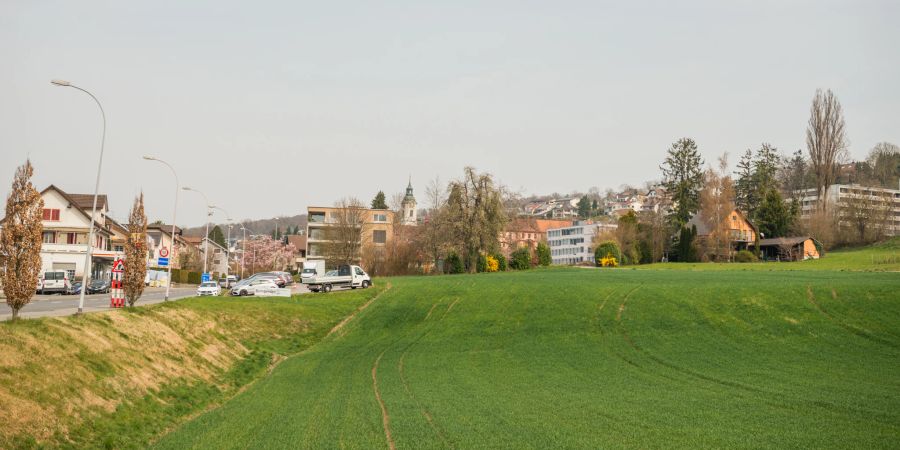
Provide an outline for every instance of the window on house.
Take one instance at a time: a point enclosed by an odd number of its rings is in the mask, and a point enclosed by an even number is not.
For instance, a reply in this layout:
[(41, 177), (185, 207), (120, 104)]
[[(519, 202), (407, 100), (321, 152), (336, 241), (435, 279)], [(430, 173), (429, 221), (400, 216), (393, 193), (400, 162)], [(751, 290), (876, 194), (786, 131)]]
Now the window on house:
[(45, 208), (42, 212), (43, 216), (43, 220), (48, 221), (60, 221), (60, 209), (53, 209)]
[(73, 233), (69, 232), (71, 233), (67, 233), (66, 243), (70, 245), (73, 245), (77, 243), (77, 233)]
[(386, 243), (386, 231), (384, 230), (373, 230), (373, 242), (376, 243), (382, 243), (380, 244)]
[(387, 221), (386, 214), (374, 214), (374, 221), (379, 222), (385, 222)]
[(42, 235), (42, 242), (48, 244), (50, 244), (55, 243), (55, 233), (53, 232), (43, 232)]

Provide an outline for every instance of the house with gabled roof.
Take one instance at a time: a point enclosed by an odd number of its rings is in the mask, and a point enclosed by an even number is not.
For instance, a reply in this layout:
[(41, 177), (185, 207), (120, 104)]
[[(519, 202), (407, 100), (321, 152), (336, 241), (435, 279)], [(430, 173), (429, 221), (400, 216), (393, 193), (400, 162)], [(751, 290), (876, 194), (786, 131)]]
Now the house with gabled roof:
[[(93, 194), (70, 194), (52, 184), (40, 192), (44, 202), (42, 226), (43, 226), (41, 255), (42, 271), (59, 270), (68, 272), (70, 280), (81, 279), (86, 271), (84, 265), (94, 197)], [(109, 279), (113, 261), (124, 256), (122, 246), (127, 235), (126, 228), (109, 217), (108, 199), (106, 195), (98, 195), (92, 249), (92, 258), (90, 272), (92, 278)]]

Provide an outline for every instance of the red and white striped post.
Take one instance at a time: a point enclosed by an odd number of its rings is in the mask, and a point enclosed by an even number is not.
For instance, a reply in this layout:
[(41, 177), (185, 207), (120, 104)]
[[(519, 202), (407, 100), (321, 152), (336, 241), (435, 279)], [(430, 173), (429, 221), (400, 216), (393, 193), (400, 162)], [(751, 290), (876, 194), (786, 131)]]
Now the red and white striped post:
[(110, 307), (113, 308), (122, 308), (124, 305), (124, 291), (123, 287), (124, 271), (124, 260), (118, 259), (113, 263), (112, 276), (110, 287), (111, 302)]

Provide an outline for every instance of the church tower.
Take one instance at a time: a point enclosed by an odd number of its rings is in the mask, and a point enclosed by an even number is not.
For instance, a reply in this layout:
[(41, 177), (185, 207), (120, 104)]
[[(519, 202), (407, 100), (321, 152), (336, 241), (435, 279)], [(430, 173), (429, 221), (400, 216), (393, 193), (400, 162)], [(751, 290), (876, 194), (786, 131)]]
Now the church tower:
[(417, 225), (417, 210), (416, 208), (417, 204), (413, 192), (413, 188), (411, 184), (411, 176), (410, 181), (406, 189), (406, 193), (401, 204), (403, 217), (401, 219), (401, 224), (414, 226)]

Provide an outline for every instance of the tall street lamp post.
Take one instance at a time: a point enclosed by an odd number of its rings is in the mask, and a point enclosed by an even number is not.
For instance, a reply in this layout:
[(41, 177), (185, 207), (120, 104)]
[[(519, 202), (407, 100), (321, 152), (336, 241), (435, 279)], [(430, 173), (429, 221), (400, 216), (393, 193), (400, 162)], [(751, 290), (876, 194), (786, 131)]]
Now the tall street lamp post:
[(198, 190), (188, 187), (181, 188), (186, 191), (191, 191), (195, 192), (199, 194), (203, 197), (206, 202), (207, 214), (206, 233), (204, 237), (204, 246), (203, 251), (204, 255), (203, 274), (207, 273), (208, 246), (209, 236), (209, 219), (212, 214), (212, 208), (214, 207), (209, 201), (208, 197), (202, 192)]
[(231, 222), (233, 221), (228, 212), (223, 208), (216, 206), (212, 207), (221, 211), (226, 214), (226, 219), (229, 223), (228, 224), (228, 228), (226, 242), (226, 287), (231, 287), (228, 281), (228, 277), (230, 270), (230, 234), (232, 226)]
[(98, 163), (92, 207), (91, 216), (91, 220), (86, 247), (85, 263), (82, 280), (82, 288), (80, 294), (77, 314), (82, 314), (84, 305), (85, 295), (90, 282), (92, 250), (94, 234), (94, 230), (95, 220), (98, 198), (99, 185), (101, 173), (105, 142), (106, 121), (105, 112), (100, 102), (92, 93), (65, 80), (54, 79), (50, 82), (56, 86), (73, 88), (83, 92), (90, 96), (96, 103), (100, 110), (103, 123), (100, 146), (100, 155)]
[[(143, 159), (150, 161), (156, 161), (162, 163), (170, 169), (175, 179), (175, 199), (173, 209), (172, 227), (171, 230), (172, 248), (169, 252), (169, 256), (175, 258), (176, 236), (176, 219), (178, 199), (180, 185), (177, 173), (171, 165), (165, 161), (151, 156), (143, 156)], [(172, 271), (172, 262), (170, 261), (168, 265), (168, 279), (166, 285), (166, 291), (164, 301), (168, 301), (172, 282), (171, 269)]]
[(244, 260), (246, 252), (246, 231), (247, 231), (246, 227), (242, 224), (241, 229), (243, 233), (242, 243), (241, 262), (241, 279), (244, 280)]

